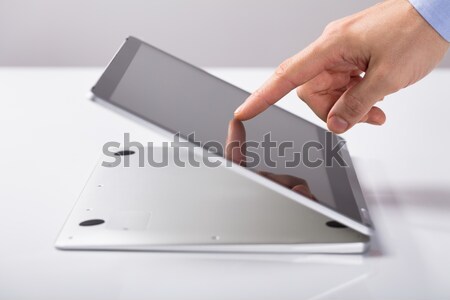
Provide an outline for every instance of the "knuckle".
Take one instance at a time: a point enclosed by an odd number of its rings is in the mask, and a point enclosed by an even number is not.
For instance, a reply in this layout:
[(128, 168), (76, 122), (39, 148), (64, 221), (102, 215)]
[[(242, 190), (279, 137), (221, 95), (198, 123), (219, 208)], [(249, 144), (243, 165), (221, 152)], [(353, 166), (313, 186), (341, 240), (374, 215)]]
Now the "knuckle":
[(347, 25), (341, 20), (337, 20), (339, 21), (334, 21), (327, 25), (324, 31), (319, 39), (320, 43), (318, 43), (318, 47), (324, 52), (328, 52), (331, 50), (335, 53), (337, 48), (342, 50), (337, 52), (345, 52), (344, 49), (349, 47), (347, 46), (352, 42), (351, 33), (347, 27)]
[(283, 78), (286, 76), (287, 71), (292, 63), (292, 59), (290, 58), (289, 58), (284, 61), (277, 67), (275, 71), (275, 75), (278, 77)]
[(253, 96), (259, 100), (259, 103), (266, 107), (268, 107), (272, 105), (267, 99), (266, 92), (267, 94), (267, 90), (266, 87), (262, 86), (253, 92)]
[(366, 108), (363, 101), (358, 97), (352, 94), (348, 94), (344, 99), (344, 106), (345, 112), (349, 117), (353, 118), (357, 118), (365, 114), (366, 112)]
[(340, 32), (341, 28), (340, 27), (340, 21), (336, 20), (327, 24), (325, 28), (324, 29), (323, 33), (326, 35), (332, 35)]
[(289, 78), (289, 70), (293, 62), (293, 58), (291, 57), (282, 62), (276, 69), (274, 75), (276, 78), (290, 85), (292, 89), (296, 86), (294, 82)]
[(360, 34), (358, 34), (357, 29), (354, 25), (356, 21), (353, 18), (345, 18), (330, 22), (325, 28), (322, 34), (322, 38), (330, 44), (340, 43), (344, 45), (351, 44), (360, 39)]
[(353, 22), (344, 18), (345, 19), (341, 19), (334, 21), (330, 22), (325, 28), (322, 34), (328, 37), (343, 37), (347, 35), (352, 31), (353, 25), (352, 27)]
[(259, 98), (261, 98), (259, 97), (265, 98), (261, 96), (265, 95), (264, 94), (265, 87), (264, 89), (264, 87), (260, 87), (257, 89), (252, 93), (254, 97)]
[(255, 90), (254, 90), (252, 94), (255, 96), (260, 96), (262, 93), (263, 89), (264, 88), (260, 87), (258, 88)]
[(310, 51), (316, 54), (324, 53), (328, 53), (333, 49), (336, 44), (337, 40), (333, 37), (326, 36), (322, 36), (311, 45)]

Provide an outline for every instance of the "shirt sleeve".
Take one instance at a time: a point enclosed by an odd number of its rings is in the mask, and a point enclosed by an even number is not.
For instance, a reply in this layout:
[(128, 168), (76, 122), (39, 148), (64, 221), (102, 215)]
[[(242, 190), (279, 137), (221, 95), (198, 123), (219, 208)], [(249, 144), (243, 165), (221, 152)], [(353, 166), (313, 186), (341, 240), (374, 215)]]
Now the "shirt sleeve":
[(415, 8), (432, 27), (445, 39), (450, 43), (450, 0), (408, 0)]

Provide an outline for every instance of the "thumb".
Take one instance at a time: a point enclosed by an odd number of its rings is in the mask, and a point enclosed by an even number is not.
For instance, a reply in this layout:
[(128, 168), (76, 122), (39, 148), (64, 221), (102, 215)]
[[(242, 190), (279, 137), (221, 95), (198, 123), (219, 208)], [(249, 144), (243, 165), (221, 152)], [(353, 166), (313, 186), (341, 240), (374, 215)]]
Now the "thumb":
[(371, 109), (374, 104), (392, 92), (390, 86), (392, 85), (387, 81), (387, 77), (378, 72), (370, 72), (368, 71), (362, 80), (357, 84), (347, 90), (338, 100), (333, 106), (330, 111), (327, 118), (327, 125), (330, 131), (337, 133), (343, 133), (360, 121)]

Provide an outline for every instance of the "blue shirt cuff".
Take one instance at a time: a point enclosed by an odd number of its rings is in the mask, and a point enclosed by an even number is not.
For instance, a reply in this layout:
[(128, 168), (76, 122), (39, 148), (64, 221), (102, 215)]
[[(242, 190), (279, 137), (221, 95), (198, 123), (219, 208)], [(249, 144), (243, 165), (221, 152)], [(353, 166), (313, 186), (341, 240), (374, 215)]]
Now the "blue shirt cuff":
[(409, 0), (409, 1), (428, 23), (446, 40), (450, 43), (450, 0)]

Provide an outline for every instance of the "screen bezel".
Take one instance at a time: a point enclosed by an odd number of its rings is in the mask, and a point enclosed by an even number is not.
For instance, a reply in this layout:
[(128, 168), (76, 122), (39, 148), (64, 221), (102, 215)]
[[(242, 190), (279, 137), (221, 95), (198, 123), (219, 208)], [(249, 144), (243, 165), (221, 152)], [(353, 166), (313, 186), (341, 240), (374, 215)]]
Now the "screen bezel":
[[(111, 96), (132, 62), (139, 48), (144, 44), (177, 60), (209, 75), (236, 89), (247, 92), (205, 71), (161, 50), (134, 37), (130, 36), (125, 41), (114, 57), (108, 65), (96, 84), (91, 90), (92, 95), (91, 99), (121, 114), (125, 114), (126, 117), (145, 125), (165, 136), (172, 137), (174, 133), (162, 124), (157, 124), (147, 119), (143, 116), (139, 115), (116, 103), (109, 101)], [(373, 227), (363, 195), (349, 154), (346, 146), (341, 150), (344, 159), (349, 166), (345, 169), (349, 184), (354, 196), (355, 201), (361, 218), (362, 223), (352, 219), (322, 204), (308, 200), (304, 197), (277, 184), (270, 180), (258, 175), (251, 171), (234, 163), (233, 167), (237, 172), (249, 177), (276, 191), (284, 194), (291, 199), (314, 210), (338, 221), (346, 225), (363, 234), (370, 235)], [(324, 129), (306, 120), (302, 120), (313, 125), (317, 128)], [(294, 114), (279, 107), (276, 107), (288, 113), (294, 115)], [(343, 140), (342, 138), (336, 135), (338, 139)]]

